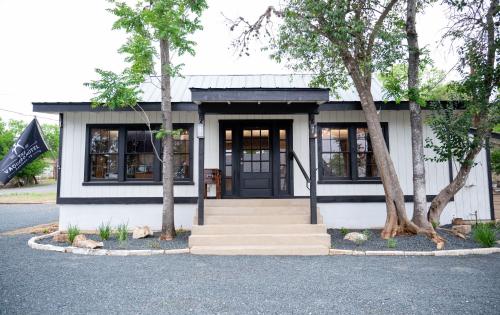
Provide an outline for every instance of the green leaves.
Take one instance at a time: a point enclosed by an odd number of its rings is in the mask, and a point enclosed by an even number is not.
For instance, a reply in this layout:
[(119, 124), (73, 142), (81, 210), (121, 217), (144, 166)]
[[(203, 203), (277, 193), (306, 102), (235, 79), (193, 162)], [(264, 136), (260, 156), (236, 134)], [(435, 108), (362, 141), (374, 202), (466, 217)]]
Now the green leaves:
[(137, 75), (127, 70), (120, 74), (117, 74), (111, 71), (107, 71), (99, 69), (96, 69), (97, 74), (100, 76), (98, 80), (94, 80), (88, 83), (83, 84), (96, 92), (96, 96), (92, 100), (93, 106), (106, 106), (112, 109), (136, 105), (139, 99), (141, 92), (139, 88)]
[[(189, 35), (202, 28), (199, 17), (207, 5), (205, 0), (160, 0), (138, 1), (133, 7), (124, 2), (109, 0), (113, 7), (107, 10), (115, 15), (117, 19), (113, 25), (113, 29), (120, 29), (125, 31), (129, 36), (126, 43), (117, 51), (125, 56), (125, 61), (130, 65), (120, 73), (97, 69), (98, 79), (84, 84), (96, 92), (96, 96), (92, 100), (94, 106), (106, 106), (112, 109), (136, 105), (140, 98), (140, 84), (144, 82), (146, 77), (150, 75), (155, 75), (155, 61), (158, 56), (155, 43), (162, 39), (168, 40), (170, 52), (179, 55), (187, 53), (194, 55), (195, 42), (188, 39)], [(167, 71), (171, 76), (179, 75), (183, 64), (175, 65), (169, 64)]]

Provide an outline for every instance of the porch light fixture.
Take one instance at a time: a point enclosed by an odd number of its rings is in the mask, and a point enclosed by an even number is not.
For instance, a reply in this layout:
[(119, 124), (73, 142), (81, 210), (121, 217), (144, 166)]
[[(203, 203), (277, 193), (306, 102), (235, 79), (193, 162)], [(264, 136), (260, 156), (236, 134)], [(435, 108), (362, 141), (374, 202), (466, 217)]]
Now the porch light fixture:
[(316, 139), (317, 137), (317, 125), (316, 123), (312, 123), (311, 125), (310, 123), (310, 128), (309, 133), (310, 131), (309, 137), (312, 139)]
[(197, 126), (197, 138), (204, 138), (204, 123), (198, 123)]

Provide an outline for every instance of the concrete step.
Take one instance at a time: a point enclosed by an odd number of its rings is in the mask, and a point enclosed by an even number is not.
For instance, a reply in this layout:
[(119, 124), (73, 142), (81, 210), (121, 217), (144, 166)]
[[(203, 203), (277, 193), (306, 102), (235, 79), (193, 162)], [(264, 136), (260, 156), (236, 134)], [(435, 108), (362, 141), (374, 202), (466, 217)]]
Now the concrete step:
[(301, 245), (287, 246), (281, 245), (279, 246), (193, 246), (190, 250), (191, 254), (208, 255), (302, 255), (300, 256), (309, 255), (329, 255), (329, 247), (318, 245)]
[[(244, 216), (240, 215), (206, 215), (204, 224), (208, 225), (227, 225), (250, 224), (261, 224), (265, 225), (274, 224), (306, 224), (310, 223), (310, 215), (268, 215), (264, 216), (258, 215), (248, 215)], [(318, 215), (318, 223), (323, 223), (322, 217)], [(198, 224), (197, 215), (194, 218), (194, 224)]]
[(193, 225), (191, 235), (223, 235), (228, 234), (232, 235), (245, 234), (310, 234), (326, 233), (326, 225), (322, 224), (310, 225), (312, 224), (246, 224), (244, 225)]
[(302, 206), (290, 205), (288, 206), (209, 206), (205, 207), (205, 215), (256, 215), (260, 216), (275, 215), (305, 215), (310, 214), (309, 206)]
[(331, 242), (329, 234), (324, 233), (322, 234), (248, 234), (226, 235), (191, 235), (189, 238), (189, 247), (200, 246), (262, 246), (283, 246), (306, 245), (322, 245), (329, 248)]
[(310, 206), (310, 200), (306, 198), (294, 198), (292, 199), (206, 199), (204, 203), (205, 203), (205, 207), (228, 206)]

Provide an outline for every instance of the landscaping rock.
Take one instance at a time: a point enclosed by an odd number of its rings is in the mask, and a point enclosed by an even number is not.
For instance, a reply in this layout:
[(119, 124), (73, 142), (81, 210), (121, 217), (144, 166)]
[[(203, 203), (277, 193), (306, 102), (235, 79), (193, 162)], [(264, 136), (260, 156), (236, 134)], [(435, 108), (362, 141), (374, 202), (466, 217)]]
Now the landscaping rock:
[(132, 237), (133, 239), (137, 239), (144, 238), (148, 236), (153, 236), (153, 233), (151, 229), (147, 226), (142, 226), (144, 227), (136, 227), (133, 231)]
[(344, 238), (344, 240), (348, 240), (354, 242), (362, 242), (367, 241), (367, 236), (361, 233), (355, 232), (349, 232), (351, 233), (346, 234)]
[(76, 247), (83, 248), (92, 249), (99, 248), (103, 247), (103, 243), (88, 239), (82, 234), (78, 234), (75, 238), (72, 245)]
[(69, 239), (68, 234), (62, 233), (58, 234), (57, 234), (52, 237), (53, 241), (59, 243), (69, 243)]
[(452, 221), (452, 225), (464, 225), (466, 224), (464, 220), (461, 218), (454, 218)]
[(471, 232), (471, 226), (469, 225), (454, 225), (452, 228), (452, 230), (459, 233), (464, 235), (472, 233)]

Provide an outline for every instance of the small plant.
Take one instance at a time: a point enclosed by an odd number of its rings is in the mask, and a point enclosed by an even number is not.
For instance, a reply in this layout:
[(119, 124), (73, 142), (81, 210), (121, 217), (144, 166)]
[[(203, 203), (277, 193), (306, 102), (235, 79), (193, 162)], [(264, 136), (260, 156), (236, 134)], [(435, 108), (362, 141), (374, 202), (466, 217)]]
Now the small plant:
[(364, 239), (359, 238), (355, 240), (355, 244), (358, 246), (362, 245), (366, 240)]
[(45, 228), (42, 230), (43, 235), (44, 234), (48, 234), (49, 233), (49, 229)]
[(472, 236), (473, 234), (473, 239), (478, 243), (485, 247), (493, 247), (496, 241), (496, 234), (495, 230), (491, 225), (484, 223), (479, 223), (474, 226)]
[(111, 227), (109, 221), (107, 224), (101, 223), (98, 228), (98, 233), (102, 241), (107, 240), (108, 240), (111, 234)]
[(74, 240), (76, 236), (80, 234), (80, 230), (79, 229), (76, 225), (71, 225), (71, 223), (68, 227), (68, 238), (71, 244)]
[(371, 231), (370, 231), (367, 229), (365, 229), (362, 233), (366, 238), (366, 240), (369, 240), (370, 239), (372, 235)]
[(121, 242), (125, 242), (128, 238), (128, 224), (126, 224), (125, 223), (117, 226), (116, 233), (117, 239)]
[(349, 230), (347, 228), (343, 227), (341, 227), (340, 231), (343, 236), (344, 236), (349, 233)]
[(432, 221), (431, 223), (434, 229), (435, 229), (439, 226), (439, 222)]
[(389, 238), (388, 240), (387, 238), (387, 247), (390, 248), (396, 248), (397, 244), (397, 240), (393, 238)]

